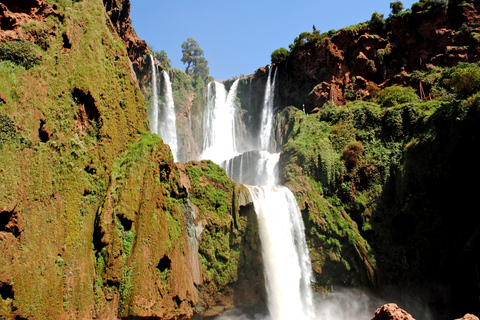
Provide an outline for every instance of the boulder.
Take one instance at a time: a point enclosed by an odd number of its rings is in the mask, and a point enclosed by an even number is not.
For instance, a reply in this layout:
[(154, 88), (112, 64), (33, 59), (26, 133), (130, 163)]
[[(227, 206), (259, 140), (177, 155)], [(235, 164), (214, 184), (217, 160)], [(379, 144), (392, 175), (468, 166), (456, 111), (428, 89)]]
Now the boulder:
[(480, 319), (476, 316), (471, 314), (465, 314), (462, 318), (458, 319), (455, 320), (478, 320)]
[(398, 305), (393, 303), (389, 303), (382, 306), (376, 310), (374, 318), (371, 320), (415, 320), (411, 315), (404, 310), (399, 307), (398, 306)]

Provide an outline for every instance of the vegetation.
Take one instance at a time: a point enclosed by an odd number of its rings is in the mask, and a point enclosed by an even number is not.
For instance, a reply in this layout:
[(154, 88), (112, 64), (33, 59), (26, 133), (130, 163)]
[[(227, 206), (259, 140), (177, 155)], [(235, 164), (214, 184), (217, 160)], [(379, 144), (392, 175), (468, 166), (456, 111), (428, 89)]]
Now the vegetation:
[(188, 76), (191, 67), (193, 70), (193, 76), (200, 76), (207, 77), (209, 74), (208, 61), (204, 57), (204, 52), (199, 46), (198, 42), (192, 38), (188, 38), (187, 40), (183, 42), (181, 46), (183, 55), (181, 61), (187, 65), (185, 72)]
[(163, 50), (161, 51), (155, 51), (154, 56), (155, 54), (155, 57), (159, 62), (161, 65), (168, 69), (171, 69), (171, 61), (168, 57), (166, 52)]
[(384, 15), (379, 13), (375, 11), (371, 16), (370, 25), (377, 27), (381, 27), (381, 26), (385, 25)]
[(29, 69), (40, 63), (42, 60), (39, 47), (25, 40), (19, 40), (17, 41), (7, 41), (0, 44), (0, 60), (11, 61), (16, 64), (25, 68), (25, 69)]
[(400, 13), (404, 8), (403, 3), (399, 0), (398, 0), (390, 3), (390, 7), (392, 10), (392, 14), (394, 15)]
[(377, 94), (377, 100), (380, 105), (384, 107), (392, 107), (399, 104), (403, 104), (409, 102), (418, 102), (419, 98), (414, 89), (410, 87), (396, 86), (392, 86), (384, 89)]
[(280, 63), (284, 61), (288, 58), (289, 54), (289, 51), (286, 49), (282, 47), (282, 48), (275, 50), (271, 55), (271, 60), (272, 64), (276, 64)]

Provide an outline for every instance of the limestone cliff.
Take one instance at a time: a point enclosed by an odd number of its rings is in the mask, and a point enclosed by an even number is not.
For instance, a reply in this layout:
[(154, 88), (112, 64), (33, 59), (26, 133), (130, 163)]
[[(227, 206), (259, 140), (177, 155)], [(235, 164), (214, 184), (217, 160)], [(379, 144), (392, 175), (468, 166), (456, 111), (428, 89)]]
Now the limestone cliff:
[[(385, 24), (379, 25), (365, 23), (322, 34), (302, 33), (296, 40), (287, 58), (279, 63), (279, 86), (283, 89), (276, 92), (278, 104), (282, 106), (293, 105), (300, 109), (303, 103), (307, 111), (320, 107), (327, 102), (342, 106), (349, 101), (369, 95), (373, 84), (381, 88), (395, 84), (409, 85), (419, 90), (419, 81), (411, 74), (416, 70), (426, 71), (433, 66), (450, 67), (460, 62), (475, 62), (480, 60), (478, 29), (480, 22), (479, 6), (469, 3), (457, 5), (452, 2), (447, 8), (432, 8), (428, 10), (404, 12), (386, 19)], [(431, 83), (423, 81), (425, 96), (429, 95)]]
[[(211, 162), (192, 163), (187, 165), (174, 164), (169, 148), (156, 136), (149, 134), (145, 100), (130, 69), (142, 67), (142, 41), (137, 41), (124, 23), (129, 2), (103, 3), (99, 0), (71, 1), (2, 1), (1, 8), (1, 52), (8, 52), (0, 63), (0, 256), (0, 319), (129, 318), (149, 317), (166, 319), (189, 318), (194, 314), (213, 315), (234, 305), (249, 306), (265, 298), (255, 218), (247, 191), (226, 177), (224, 172)], [(125, 35), (133, 45), (126, 50)], [(110, 20), (106, 7), (113, 18), (118, 13), (119, 20)], [(121, 39), (117, 28), (126, 32)]]

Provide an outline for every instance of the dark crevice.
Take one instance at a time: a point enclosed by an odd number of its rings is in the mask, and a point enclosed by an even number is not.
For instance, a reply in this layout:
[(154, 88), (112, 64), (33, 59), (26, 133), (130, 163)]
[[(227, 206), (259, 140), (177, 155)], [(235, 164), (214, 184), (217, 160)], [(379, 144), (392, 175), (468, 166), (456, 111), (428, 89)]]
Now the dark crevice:
[(3, 300), (10, 299), (14, 299), (14, 293), (12, 285), (9, 284), (4, 282), (0, 282), (0, 296), (1, 296)]
[(162, 272), (166, 271), (171, 269), (171, 260), (167, 257), (169, 256), (164, 255), (160, 260), (156, 268)]
[(51, 135), (46, 126), (46, 120), (40, 119), (40, 126), (38, 130), (39, 137), (41, 141), (41, 142), (45, 143), (49, 141)]
[(21, 231), (18, 226), (18, 214), (15, 207), (13, 210), (9, 211), (3, 210), (5, 211), (0, 211), (0, 231), (8, 232), (13, 234), (16, 238), (17, 237), (21, 234)]
[(106, 242), (105, 244), (102, 240), (104, 233), (102, 227), (97, 224), (96, 224), (94, 228), (93, 237), (93, 241), (94, 249), (96, 253), (97, 257), (99, 257), (98, 256), (102, 250), (102, 249), (106, 247)]
[(122, 215), (117, 215), (118, 218), (124, 229), (124, 231), (130, 231), (132, 227), (133, 223), (133, 221)]
[(95, 100), (89, 91), (86, 92), (82, 89), (78, 88), (74, 88), (73, 93), (72, 91), (72, 96), (79, 108), (78, 113), (77, 120), (80, 120), (81, 125), (85, 126), (88, 124), (93, 125), (95, 122), (100, 128), (101, 124), (100, 113), (97, 105)]
[(63, 48), (69, 50), (72, 48), (72, 45), (69, 39), (67, 34), (65, 32), (62, 36), (63, 42)]
[(174, 296), (172, 299), (177, 305), (179, 307), (182, 301), (178, 296)]

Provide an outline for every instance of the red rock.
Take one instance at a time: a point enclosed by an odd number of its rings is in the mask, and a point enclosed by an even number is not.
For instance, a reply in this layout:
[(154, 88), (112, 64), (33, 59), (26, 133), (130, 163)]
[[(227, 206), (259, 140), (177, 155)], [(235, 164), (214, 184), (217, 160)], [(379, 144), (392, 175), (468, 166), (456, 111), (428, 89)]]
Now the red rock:
[(478, 320), (480, 319), (476, 316), (471, 314), (465, 314), (462, 318), (458, 319), (455, 320)]
[(376, 310), (374, 318), (371, 320), (415, 320), (411, 315), (404, 310), (400, 308), (397, 304), (391, 303), (390, 304), (386, 304)]

